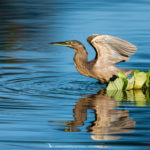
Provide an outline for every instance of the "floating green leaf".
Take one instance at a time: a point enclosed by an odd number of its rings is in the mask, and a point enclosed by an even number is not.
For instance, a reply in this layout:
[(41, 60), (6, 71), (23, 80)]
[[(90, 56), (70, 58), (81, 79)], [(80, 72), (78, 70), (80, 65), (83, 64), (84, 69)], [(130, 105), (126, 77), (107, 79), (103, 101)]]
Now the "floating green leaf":
[(126, 75), (122, 72), (118, 72), (118, 77), (121, 78), (125, 78), (126, 80)]
[(107, 87), (108, 92), (109, 91), (114, 90), (123, 90), (124, 84), (124, 82), (122, 78), (118, 78), (114, 81), (111, 81)]
[(112, 81), (110, 81), (107, 87), (107, 90), (110, 91), (116, 90), (118, 89), (114, 86), (114, 82)]
[(140, 70), (135, 70), (132, 74), (131, 78), (127, 79), (126, 75), (124, 73), (120, 72), (118, 74), (118, 78), (113, 81), (110, 82), (107, 87), (107, 91), (112, 90), (127, 90), (138, 89), (149, 88), (150, 86), (150, 70), (148, 73), (142, 72), (138, 71)]
[(147, 71), (147, 78), (146, 83), (146, 87), (150, 87), (150, 69), (148, 73)]
[(124, 85), (124, 82), (122, 78), (118, 78), (114, 81), (115, 87), (116, 85), (117, 90), (122, 90)]
[(134, 82), (135, 80), (133, 75), (129, 80), (128, 78), (128, 83), (126, 89), (124, 90), (129, 90), (133, 89), (134, 85)]
[(137, 89), (142, 89), (143, 86), (146, 81), (147, 77), (146, 73), (142, 72), (134, 72), (134, 76), (135, 80), (134, 87), (132, 88)]

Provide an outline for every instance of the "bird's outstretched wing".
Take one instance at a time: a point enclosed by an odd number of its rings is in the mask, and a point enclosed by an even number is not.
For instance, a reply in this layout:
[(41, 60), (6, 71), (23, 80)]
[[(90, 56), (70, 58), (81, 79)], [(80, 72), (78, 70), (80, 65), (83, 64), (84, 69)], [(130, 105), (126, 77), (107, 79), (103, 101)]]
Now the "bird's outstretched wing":
[(128, 56), (133, 55), (137, 49), (136, 46), (126, 41), (119, 38), (108, 35), (103, 35), (95, 34), (88, 37), (87, 40), (94, 48), (97, 54), (97, 64), (99, 61), (101, 62), (109, 64), (115, 64), (122, 61), (126, 61), (130, 59), (129, 58)]

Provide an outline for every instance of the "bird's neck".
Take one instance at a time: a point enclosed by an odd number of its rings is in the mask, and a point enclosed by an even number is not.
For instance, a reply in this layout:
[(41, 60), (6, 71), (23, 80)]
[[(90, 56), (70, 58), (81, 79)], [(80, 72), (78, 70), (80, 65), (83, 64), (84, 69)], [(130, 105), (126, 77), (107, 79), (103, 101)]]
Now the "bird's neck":
[(78, 71), (82, 74), (86, 76), (88, 75), (86, 75), (87, 71), (87, 67), (88, 55), (84, 47), (85, 46), (81, 46), (77, 49), (79, 50), (76, 50), (76, 53), (74, 57), (74, 63)]

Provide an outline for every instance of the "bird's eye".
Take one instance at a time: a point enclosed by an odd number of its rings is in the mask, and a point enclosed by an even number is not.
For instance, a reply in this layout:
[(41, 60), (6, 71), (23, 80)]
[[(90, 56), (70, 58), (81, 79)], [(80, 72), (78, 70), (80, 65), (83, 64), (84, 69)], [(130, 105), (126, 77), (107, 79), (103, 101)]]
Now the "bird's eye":
[(72, 42), (71, 41), (67, 41), (66, 44), (72, 44)]

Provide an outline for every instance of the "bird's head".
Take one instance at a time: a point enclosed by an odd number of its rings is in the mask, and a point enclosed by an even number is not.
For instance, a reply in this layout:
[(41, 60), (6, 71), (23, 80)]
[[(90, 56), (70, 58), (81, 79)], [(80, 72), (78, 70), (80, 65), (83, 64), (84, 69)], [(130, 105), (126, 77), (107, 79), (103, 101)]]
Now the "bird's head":
[(82, 43), (78, 42), (80, 41), (74, 40), (68, 40), (70, 41), (60, 42), (56, 42), (50, 43), (48, 44), (57, 45), (66, 46), (71, 48), (75, 50), (76, 51), (77, 50), (82, 46), (83, 47)]

